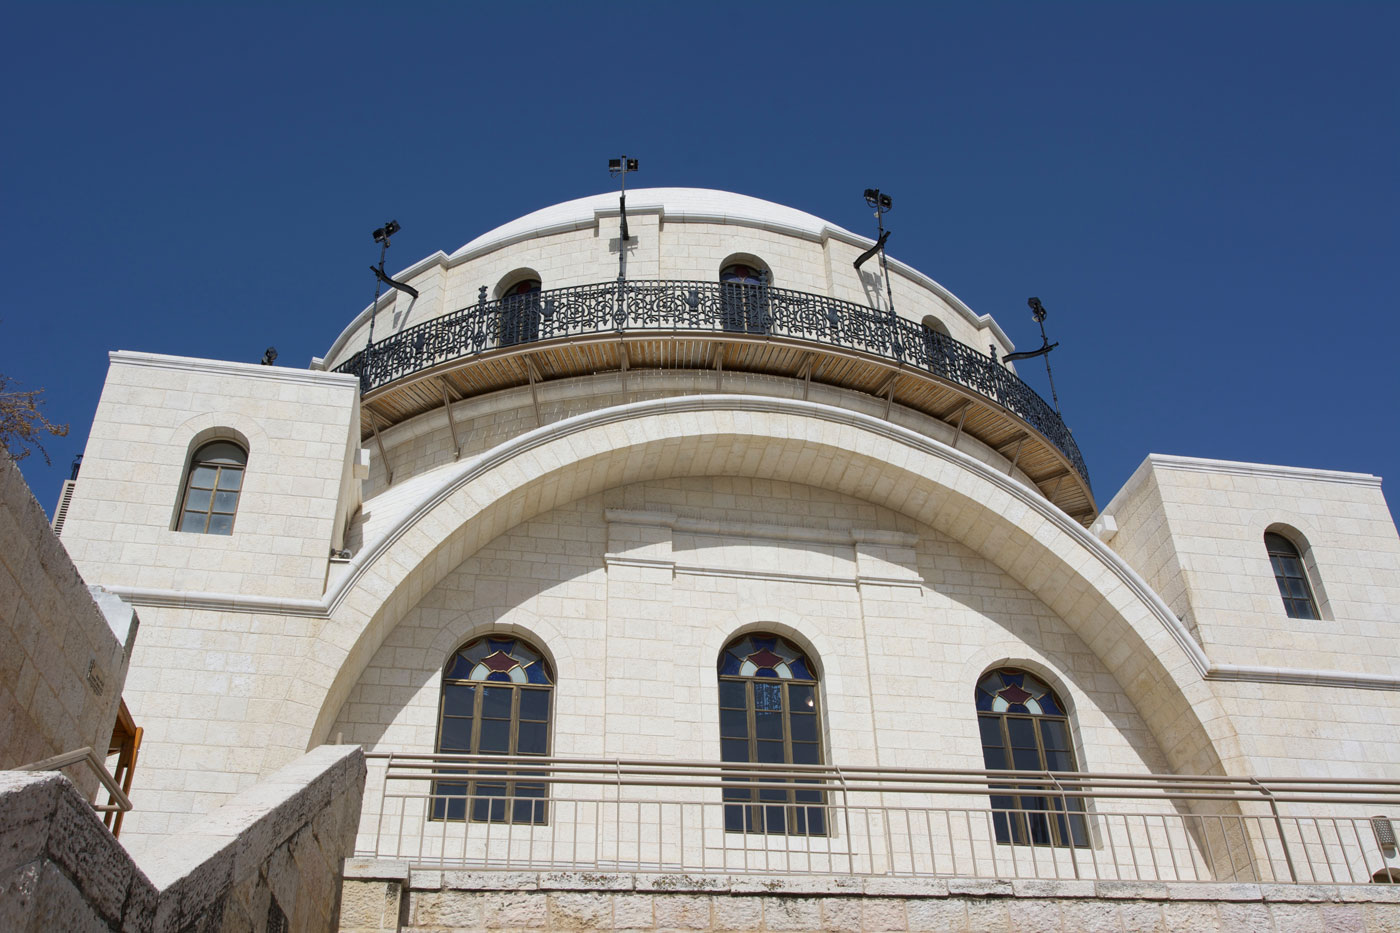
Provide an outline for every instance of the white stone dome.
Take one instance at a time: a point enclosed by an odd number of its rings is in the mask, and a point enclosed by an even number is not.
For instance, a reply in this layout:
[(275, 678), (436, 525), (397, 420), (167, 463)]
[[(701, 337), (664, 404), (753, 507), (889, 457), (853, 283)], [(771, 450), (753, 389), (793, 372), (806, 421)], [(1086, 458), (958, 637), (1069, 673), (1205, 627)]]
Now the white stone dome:
[[(629, 212), (660, 212), (664, 218), (725, 223), (736, 223), (817, 238), (837, 232), (854, 239), (863, 238), (812, 214), (755, 197), (714, 189), (673, 187), (635, 189), (627, 192)], [(473, 239), (452, 254), (453, 259), (486, 252), (506, 244), (537, 236), (595, 226), (599, 214), (617, 213), (619, 193), (615, 191), (571, 200), (539, 209), (493, 229)]]

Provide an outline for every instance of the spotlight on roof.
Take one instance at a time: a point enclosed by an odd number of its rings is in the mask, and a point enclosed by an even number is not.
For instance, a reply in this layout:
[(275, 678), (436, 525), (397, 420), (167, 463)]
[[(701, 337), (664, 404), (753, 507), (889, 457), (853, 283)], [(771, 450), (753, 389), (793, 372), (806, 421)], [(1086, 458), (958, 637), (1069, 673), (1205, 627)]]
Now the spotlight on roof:
[(391, 220), (382, 227), (378, 228), (373, 231), (374, 242), (388, 244), (389, 238), (401, 231), (401, 226), (395, 221)]
[(275, 348), (270, 346), (266, 349), (261, 361), (261, 365), (269, 366), (273, 365), (278, 356), (278, 354)]
[(608, 165), (610, 173), (614, 175), (637, 171), (639, 167), (638, 159), (634, 158), (629, 158), (625, 157), (609, 159)]
[(869, 206), (883, 212), (892, 209), (892, 200), (890, 196), (886, 194), (882, 194), (878, 189), (865, 189), (864, 194), (864, 198)]
[(1028, 304), (1033, 313), (1033, 319), (1037, 322), (1042, 322), (1045, 318), (1047, 313), (1038, 297), (1029, 297)]

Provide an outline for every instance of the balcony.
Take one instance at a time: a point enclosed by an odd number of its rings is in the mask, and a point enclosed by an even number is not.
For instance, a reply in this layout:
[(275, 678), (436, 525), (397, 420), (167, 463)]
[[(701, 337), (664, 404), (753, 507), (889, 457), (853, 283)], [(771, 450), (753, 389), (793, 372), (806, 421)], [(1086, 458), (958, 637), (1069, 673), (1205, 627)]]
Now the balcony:
[(411, 868), (489, 871), (685, 873), (691, 875), (781, 875), (1357, 885), (1400, 881), (1392, 821), (1400, 805), (1400, 781), (909, 769), (477, 755), (415, 755), (371, 753), (356, 856), (409, 863)]
[(1049, 500), (1085, 525), (1097, 514), (1086, 466), (1072, 435), (1059, 416), (1027, 385), (989, 355), (886, 312), (820, 295), (768, 287), (694, 281), (652, 280), (571, 287), (476, 304), (398, 332), (353, 356), (334, 370), (360, 377), (367, 435), (453, 401), (548, 380), (642, 369), (705, 370), (769, 374), (803, 381), (805, 395), (811, 382), (867, 393), (884, 401), (886, 414), (895, 403), (944, 421), (955, 429), (954, 444), (964, 436), (976, 439), (1022, 470)]

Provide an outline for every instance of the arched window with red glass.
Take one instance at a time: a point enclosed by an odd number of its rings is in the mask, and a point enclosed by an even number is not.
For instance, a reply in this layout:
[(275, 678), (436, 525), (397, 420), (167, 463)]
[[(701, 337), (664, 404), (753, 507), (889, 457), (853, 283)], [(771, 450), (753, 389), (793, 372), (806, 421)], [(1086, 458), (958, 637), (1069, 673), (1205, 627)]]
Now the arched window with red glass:
[(510, 284), (497, 288), (500, 307), (500, 346), (507, 346), (534, 341), (539, 335), (541, 312), (541, 296), (542, 284), (539, 278), (528, 272), (523, 278), (514, 273), (505, 280)]
[[(823, 754), (819, 686), (816, 670), (804, 652), (776, 634), (752, 633), (731, 641), (720, 654), (718, 663), (721, 751), (724, 763), (802, 766), (823, 764)], [(825, 835), (828, 830), (822, 790), (803, 789), (803, 785), (820, 783), (820, 778), (770, 779), (755, 775), (759, 784), (773, 784), (773, 788), (759, 787), (726, 788), (723, 793), (726, 831), (797, 835)]]
[(764, 334), (769, 332), (771, 323), (768, 287), (771, 277), (767, 269), (751, 261), (726, 263), (720, 271), (720, 295), (721, 326), (728, 331)]
[[(986, 673), (976, 685), (975, 698), (985, 766), (988, 770), (1012, 770), (1046, 772), (1077, 772), (1065, 706), (1048, 685), (1027, 671), (1005, 667)], [(999, 782), (992, 785), (993, 826), (998, 843), (1062, 846), (1083, 846), (1088, 844), (1082, 798), (1048, 795), (1044, 786), (1005, 784)]]
[[(521, 638), (488, 636), (472, 641), (454, 653), (445, 668), (442, 681), (437, 748), (439, 753), (539, 756), (549, 755), (553, 672), (541, 652)], [(434, 819), (527, 823), (547, 823), (545, 784), (516, 779), (528, 773), (475, 767), (461, 770), (462, 781), (437, 781), (434, 786), (432, 815)]]

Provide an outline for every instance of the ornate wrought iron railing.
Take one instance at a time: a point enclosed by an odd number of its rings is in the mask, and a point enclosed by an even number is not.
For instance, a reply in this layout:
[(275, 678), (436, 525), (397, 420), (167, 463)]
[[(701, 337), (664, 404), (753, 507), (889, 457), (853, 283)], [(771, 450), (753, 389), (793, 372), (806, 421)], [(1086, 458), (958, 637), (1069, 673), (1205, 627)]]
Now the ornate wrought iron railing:
[(406, 329), (363, 350), (334, 370), (358, 376), (365, 393), (422, 371), (488, 351), (540, 341), (612, 332), (665, 331), (708, 331), (755, 337), (789, 338), (861, 352), (923, 370), (992, 401), (1033, 427), (1063, 454), (1087, 486), (1090, 478), (1079, 450), (1064, 422), (1032, 389), (1001, 364), (971, 347), (887, 312), (821, 295), (771, 287), (674, 280), (640, 280), (570, 287), (482, 302)]

